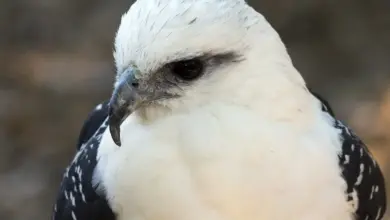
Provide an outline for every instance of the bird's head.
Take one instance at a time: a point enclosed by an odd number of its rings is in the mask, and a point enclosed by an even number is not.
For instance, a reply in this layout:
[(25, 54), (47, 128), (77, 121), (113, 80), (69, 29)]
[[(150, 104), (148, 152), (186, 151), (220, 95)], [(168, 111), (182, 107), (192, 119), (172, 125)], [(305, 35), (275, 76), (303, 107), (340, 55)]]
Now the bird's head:
[(212, 102), (225, 102), (246, 105), (258, 99), (266, 98), (271, 99), (276, 97), (277, 91), (283, 89), (288, 90), (292, 85), (305, 87), (303, 80), (293, 67), (285, 48), (278, 35), (264, 18), (243, 0), (137, 0), (123, 16), (116, 36), (114, 56), (117, 69), (117, 75), (113, 93), (110, 102), (110, 131), (115, 143), (120, 145), (120, 125), (128, 115), (134, 112), (148, 120), (175, 111), (189, 109)]

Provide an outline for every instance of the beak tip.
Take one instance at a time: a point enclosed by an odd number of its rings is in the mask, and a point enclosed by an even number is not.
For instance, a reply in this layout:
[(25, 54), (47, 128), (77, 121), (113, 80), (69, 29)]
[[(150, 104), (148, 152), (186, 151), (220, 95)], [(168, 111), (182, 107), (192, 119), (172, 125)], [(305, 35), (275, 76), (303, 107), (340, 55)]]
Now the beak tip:
[(116, 145), (120, 147), (121, 145), (120, 134), (120, 130), (119, 126), (113, 125), (109, 125), (110, 132), (112, 139)]
[(115, 144), (120, 147), (121, 146), (120, 133), (120, 127), (122, 118), (117, 116), (117, 115), (113, 113), (115, 112), (113, 106), (112, 101), (110, 101), (110, 105), (108, 117), (109, 117), (108, 120), (109, 129), (111, 136), (112, 139)]
[(119, 147), (121, 147), (121, 141), (119, 140), (116, 142), (114, 143)]

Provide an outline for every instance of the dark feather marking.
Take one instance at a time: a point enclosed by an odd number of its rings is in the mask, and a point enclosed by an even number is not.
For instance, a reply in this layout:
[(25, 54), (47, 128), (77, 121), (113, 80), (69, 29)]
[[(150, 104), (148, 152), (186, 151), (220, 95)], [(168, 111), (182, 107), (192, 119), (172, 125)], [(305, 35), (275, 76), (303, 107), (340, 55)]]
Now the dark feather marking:
[(190, 25), (196, 22), (197, 18), (196, 16), (195, 18), (191, 20), (188, 24)]
[(96, 157), (102, 135), (107, 127), (107, 121), (106, 121), (108, 109), (107, 102), (104, 102), (100, 109), (96, 109), (90, 113), (80, 132), (78, 147), (78, 151), (74, 159), (70, 165), (65, 171), (53, 213), (52, 220), (114, 220), (116, 219), (115, 215), (110, 208), (103, 192), (97, 190), (98, 186), (93, 186), (92, 181), (93, 173), (97, 163)]
[(79, 148), (88, 141), (102, 124), (107, 117), (109, 108), (108, 107), (108, 101), (105, 101), (97, 106), (93, 111), (91, 111), (87, 117), (87, 119), (84, 123), (80, 132), (80, 134), (78, 140), (77, 149), (81, 149)]
[[(356, 220), (378, 220), (382, 219), (386, 210), (386, 194), (383, 174), (382, 173), (377, 163), (366, 146), (354, 132), (340, 121), (335, 119), (334, 122), (334, 127), (340, 131), (340, 136), (342, 143), (342, 151), (339, 157), (339, 164), (342, 169), (342, 175), (347, 184), (346, 199), (351, 202), (351, 204), (355, 203), (355, 214)], [(323, 104), (322, 110), (328, 114), (335, 116), (328, 102), (317, 94), (311, 91)], [(354, 190), (357, 197), (357, 201), (353, 201), (353, 196)]]

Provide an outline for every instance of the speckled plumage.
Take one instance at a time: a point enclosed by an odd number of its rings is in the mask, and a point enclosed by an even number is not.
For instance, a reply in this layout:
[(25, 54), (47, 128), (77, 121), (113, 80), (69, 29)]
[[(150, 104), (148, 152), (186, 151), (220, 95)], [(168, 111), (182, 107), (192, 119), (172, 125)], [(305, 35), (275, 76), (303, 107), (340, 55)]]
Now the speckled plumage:
[[(343, 177), (347, 184), (347, 189), (346, 191), (347, 199), (350, 203), (355, 214), (356, 220), (378, 220), (382, 219), (386, 210), (386, 191), (384, 181), (384, 177), (379, 166), (364, 143), (361, 140), (349, 127), (343, 124), (340, 120), (334, 119), (334, 127), (339, 131), (342, 142), (342, 151), (339, 157), (339, 164), (341, 168)], [(335, 117), (334, 113), (327, 101), (315, 92), (311, 91), (322, 103), (322, 109), (325, 114), (329, 114), (333, 117)]]
[(53, 212), (53, 220), (108, 220), (114, 220), (115, 217), (108, 205), (103, 191), (99, 191), (92, 181), (93, 175), (97, 162), (96, 156), (100, 142), (101, 136), (107, 127), (107, 123), (106, 119), (108, 114), (108, 110), (107, 101), (98, 105), (88, 116), (81, 130), (77, 147), (77, 151), (75, 157), (65, 172), (62, 181), (61, 186)]
[(351, 129), (346, 126), (340, 121), (336, 120), (335, 123), (335, 128), (339, 130), (342, 141), (342, 153), (340, 156), (340, 165), (342, 168), (342, 173), (347, 183), (348, 188), (347, 191), (347, 197), (354, 209), (357, 220), (381, 220), (386, 210), (386, 195), (384, 179), (379, 166), (363, 142), (355, 135)]

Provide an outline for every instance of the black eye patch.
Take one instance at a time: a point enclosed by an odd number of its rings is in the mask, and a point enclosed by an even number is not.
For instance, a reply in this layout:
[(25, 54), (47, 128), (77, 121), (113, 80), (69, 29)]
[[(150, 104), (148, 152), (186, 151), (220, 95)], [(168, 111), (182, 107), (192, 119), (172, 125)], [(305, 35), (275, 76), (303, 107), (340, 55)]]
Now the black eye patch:
[(179, 79), (185, 81), (192, 81), (199, 78), (201, 76), (206, 72), (206, 69), (212, 69), (222, 65), (241, 61), (240, 57), (237, 53), (231, 52), (225, 52), (227, 53), (211, 54), (205, 54), (200, 56), (183, 59), (171, 62), (165, 65), (166, 68), (170, 70), (170, 73)]

